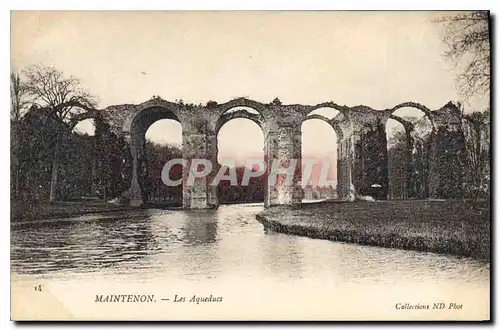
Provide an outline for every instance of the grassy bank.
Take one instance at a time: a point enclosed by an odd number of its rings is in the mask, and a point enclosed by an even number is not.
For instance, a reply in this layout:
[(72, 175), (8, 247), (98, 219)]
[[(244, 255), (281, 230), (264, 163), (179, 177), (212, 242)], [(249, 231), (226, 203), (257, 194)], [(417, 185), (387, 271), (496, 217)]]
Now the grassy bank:
[(96, 200), (84, 201), (58, 202), (51, 203), (38, 201), (27, 201), (11, 200), (11, 221), (21, 221), (41, 219), (45, 219), (75, 216), (85, 214), (127, 210), (131, 209), (131, 207), (125, 206), (120, 206)]
[(460, 201), (381, 201), (379, 202), (331, 203), (306, 204), (299, 208), (293, 209), (280, 207), (267, 209), (257, 215), (257, 219), (268, 229), (279, 232), (322, 239), (367, 245), (451, 254), (476, 258), (490, 261), (490, 210), (488, 202), (476, 203)]

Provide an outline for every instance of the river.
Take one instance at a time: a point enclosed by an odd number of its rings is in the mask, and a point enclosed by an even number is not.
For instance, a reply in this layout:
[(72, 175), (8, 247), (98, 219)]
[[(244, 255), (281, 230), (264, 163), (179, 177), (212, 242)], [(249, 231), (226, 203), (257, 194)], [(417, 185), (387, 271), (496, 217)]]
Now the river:
[[(264, 231), (263, 227), (254, 217), (263, 208), (263, 204), (222, 205), (218, 210), (192, 211), (150, 209), (46, 220), (13, 225), (11, 231), (11, 270), (14, 282), (26, 290), (34, 284), (58, 284), (61, 293), (65, 289), (71, 292), (77, 284), (81, 295), (83, 287), (93, 286), (96, 281), (109, 287), (118, 286), (136, 290), (138, 286), (150, 289), (173, 300), (179, 290), (209, 288), (213, 291), (222, 291), (227, 301), (242, 304), (241, 296), (246, 295), (247, 301), (263, 299), (263, 290), (270, 299), (274, 293), (280, 297), (279, 302), (286, 301), (287, 293), (300, 294), (313, 300), (329, 300), (327, 296), (319, 298), (325, 290), (338, 298), (346, 295), (347, 288), (354, 298), (359, 295), (358, 307), (371, 304), (365, 299), (387, 294), (388, 308), (394, 311), (396, 302), (421, 302), (460, 300), (470, 300), (456, 295), (461, 291), (468, 296), (475, 292), (479, 306), (485, 310), (489, 303), (490, 264), (470, 259), (437, 254), (346, 244)], [(304, 309), (304, 303), (298, 302), (290, 311)], [(170, 284), (168, 290), (158, 290), (158, 284)], [(398, 295), (397, 289), (412, 290), (405, 295)], [(340, 315), (331, 310), (332, 316), (350, 316), (347, 310)], [(371, 314), (352, 312), (353, 318)], [(236, 295), (235, 290), (242, 292)]]

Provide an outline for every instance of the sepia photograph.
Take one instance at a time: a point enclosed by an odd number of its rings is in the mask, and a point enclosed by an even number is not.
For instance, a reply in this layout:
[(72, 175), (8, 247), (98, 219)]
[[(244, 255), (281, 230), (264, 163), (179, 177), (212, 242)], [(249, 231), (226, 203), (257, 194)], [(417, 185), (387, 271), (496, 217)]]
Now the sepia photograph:
[(492, 17), (489, 10), (461, 11), (54, 11), (12, 10), (10, 14), (10, 318), (14, 321), (409, 321), (491, 321), (492, 216), (491, 211), (491, 55)]

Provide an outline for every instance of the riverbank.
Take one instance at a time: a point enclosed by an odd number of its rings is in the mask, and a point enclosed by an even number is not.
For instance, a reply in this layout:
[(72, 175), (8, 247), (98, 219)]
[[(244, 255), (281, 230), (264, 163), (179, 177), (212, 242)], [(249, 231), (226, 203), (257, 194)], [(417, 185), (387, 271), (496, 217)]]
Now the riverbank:
[(13, 200), (11, 203), (11, 222), (24, 221), (28, 221), (40, 219), (46, 219), (67, 217), (76, 216), (84, 214), (100, 213), (122, 211), (131, 210), (136, 208), (127, 206), (111, 204), (100, 200), (76, 201), (64, 201), (51, 203), (36, 201), (25, 201)]
[(320, 239), (384, 247), (458, 255), (489, 261), (490, 257), (490, 213), (489, 202), (477, 203), (458, 201), (442, 201), (408, 200), (406, 201), (387, 201), (347, 203), (339, 202), (304, 204), (299, 208), (294, 209), (279, 207), (275, 207), (264, 210), (256, 216), (266, 229), (278, 232)]

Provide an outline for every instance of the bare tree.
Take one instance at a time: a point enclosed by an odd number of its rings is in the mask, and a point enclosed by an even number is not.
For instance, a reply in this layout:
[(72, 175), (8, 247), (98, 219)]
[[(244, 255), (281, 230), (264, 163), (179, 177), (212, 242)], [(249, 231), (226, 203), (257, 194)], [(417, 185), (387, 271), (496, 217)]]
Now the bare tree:
[(11, 109), (10, 107), (11, 129), (11, 178), (14, 182), (13, 192), (16, 197), (19, 193), (19, 153), (19, 147), (21, 143), (21, 135), (19, 131), (19, 125), (21, 118), (27, 107), (28, 103), (26, 96), (26, 91), (22, 83), (18, 72), (12, 71), (10, 77)]
[(489, 151), (490, 147), (490, 134), (489, 130), (490, 124), (490, 117), (489, 110), (482, 112), (476, 112), (464, 116), (464, 120), (465, 152), (466, 175), (469, 182), (467, 183), (474, 194), (478, 197), (484, 189), (489, 189), (488, 183), (490, 179), (489, 176), (490, 168), (489, 163), (490, 159), (490, 155)]
[(490, 44), (489, 21), (489, 12), (485, 11), (476, 11), (474, 12), (462, 12), (452, 16), (446, 16), (436, 21), (444, 24), (445, 31), (443, 39), (448, 46), (445, 56), (452, 61), (460, 68), (460, 72), (457, 77), (457, 84), (461, 94), (467, 100), (477, 93), (483, 94), (489, 92), (490, 86)]
[(56, 137), (53, 152), (52, 173), (50, 189), (50, 202), (55, 201), (57, 196), (58, 176), (58, 158), (59, 146), (66, 133), (64, 124), (70, 120), (72, 116), (85, 111), (95, 110), (96, 101), (95, 98), (82, 88), (78, 79), (74, 77), (65, 77), (62, 72), (53, 67), (44, 67), (36, 65), (24, 71), (25, 80), (24, 89), (29, 96), (32, 97), (33, 103), (46, 109), (55, 122), (60, 128)]
[(12, 71), (10, 77), (10, 82), (11, 104), (11, 120), (16, 123), (19, 122), (29, 103), (27, 99), (27, 92), (21, 80), (20, 76), (18, 72)]

